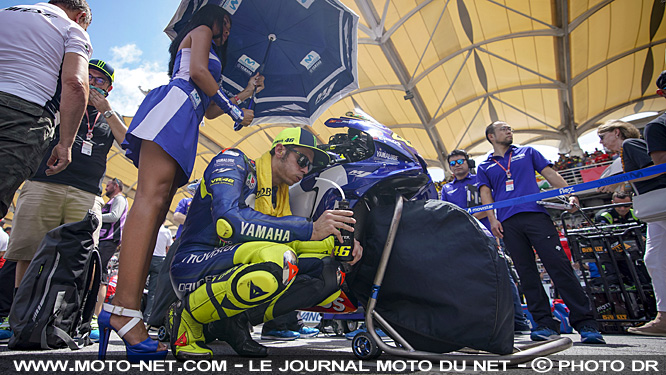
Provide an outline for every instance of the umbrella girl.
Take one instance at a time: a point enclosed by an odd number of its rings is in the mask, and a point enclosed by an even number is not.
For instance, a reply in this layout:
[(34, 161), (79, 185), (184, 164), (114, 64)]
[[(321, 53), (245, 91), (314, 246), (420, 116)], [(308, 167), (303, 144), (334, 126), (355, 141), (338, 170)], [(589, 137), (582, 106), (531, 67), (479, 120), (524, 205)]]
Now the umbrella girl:
[(123, 232), (124, 245), (119, 261), (118, 282), (113, 304), (105, 304), (99, 318), (100, 337), (99, 358), (104, 359), (111, 329), (116, 331), (125, 343), (129, 361), (162, 359), (167, 355), (166, 347), (149, 338), (141, 319), (140, 301), (159, 227), (164, 220), (170, 204), (177, 189), (189, 180), (195, 160), (199, 125), (204, 116), (210, 119), (226, 113), (239, 125), (248, 125), (254, 116), (253, 110), (240, 110), (236, 104), (250, 96), (253, 90), (261, 91), (264, 86), (261, 74), (251, 77), (246, 88), (230, 100), (219, 88), (221, 73), (225, 61), (227, 41), (231, 25), (231, 17), (225, 10), (216, 5), (206, 5), (199, 10), (173, 41), (170, 47), (171, 57), (169, 67), (170, 83), (152, 90), (145, 98), (131, 123), (122, 147), (127, 150), (126, 154), (138, 168), (138, 182), (134, 203), (128, 215)]

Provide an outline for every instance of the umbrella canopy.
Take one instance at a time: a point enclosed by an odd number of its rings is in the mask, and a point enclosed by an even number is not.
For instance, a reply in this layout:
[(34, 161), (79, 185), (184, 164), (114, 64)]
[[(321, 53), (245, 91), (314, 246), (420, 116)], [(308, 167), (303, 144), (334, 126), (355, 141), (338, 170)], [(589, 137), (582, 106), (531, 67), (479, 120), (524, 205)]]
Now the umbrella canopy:
[(333, 104), (358, 87), (357, 68), (357, 38), (358, 16), (337, 0), (212, 0), (208, 1), (192, 0), (183, 0), (165, 32), (173, 38), (197, 9), (208, 3), (218, 4), (232, 14), (232, 26), (228, 43), (227, 58), (223, 74), (223, 91), (232, 96), (244, 89), (250, 77), (260, 71), (266, 78), (266, 88), (257, 95), (254, 108), (255, 118), (252, 125), (264, 123), (294, 123), (312, 125), (319, 116)]

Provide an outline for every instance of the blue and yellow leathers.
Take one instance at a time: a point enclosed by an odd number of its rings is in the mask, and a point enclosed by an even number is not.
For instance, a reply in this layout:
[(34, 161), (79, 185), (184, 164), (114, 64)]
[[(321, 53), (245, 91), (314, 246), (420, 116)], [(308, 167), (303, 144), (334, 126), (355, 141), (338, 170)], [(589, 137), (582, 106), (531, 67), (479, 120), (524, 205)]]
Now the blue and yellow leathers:
[(272, 191), (259, 191), (255, 164), (239, 150), (230, 149), (222, 152), (211, 160), (190, 206), (180, 243), (171, 266), (172, 283), (184, 305), (182, 325), (189, 325), (189, 338), (184, 327), (178, 331), (179, 337), (174, 337), (176, 350), (196, 352), (204, 349), (194, 343), (202, 339), (198, 325), (233, 316), (247, 310), (252, 324), (257, 324), (297, 309), (306, 308), (335, 299), (339, 293), (338, 264), (328, 256), (333, 246), (333, 236), (321, 241), (309, 241), (314, 224), (308, 219), (295, 216), (276, 217), (253, 210), (255, 198), (263, 193), (272, 196)]

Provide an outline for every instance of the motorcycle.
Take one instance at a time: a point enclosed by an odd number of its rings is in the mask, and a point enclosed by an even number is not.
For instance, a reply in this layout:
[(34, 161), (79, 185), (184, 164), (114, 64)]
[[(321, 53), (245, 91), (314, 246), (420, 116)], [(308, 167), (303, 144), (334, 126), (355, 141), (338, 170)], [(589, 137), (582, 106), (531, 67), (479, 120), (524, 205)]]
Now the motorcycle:
[[(326, 210), (336, 207), (335, 203), (345, 197), (354, 211), (358, 227), (362, 227), (362, 219), (367, 211), (380, 204), (390, 204), (394, 202), (396, 194), (401, 194), (406, 200), (437, 199), (437, 190), (427, 170), (426, 162), (418, 153), (411, 143), (380, 123), (356, 117), (343, 117), (326, 120), (325, 125), (331, 128), (347, 128), (346, 132), (338, 133), (330, 137), (329, 143), (319, 146), (331, 156), (331, 163), (322, 169), (315, 170), (290, 189), (290, 202), (292, 214), (311, 218), (315, 220)], [(361, 238), (363, 232), (355, 231), (356, 239)]]

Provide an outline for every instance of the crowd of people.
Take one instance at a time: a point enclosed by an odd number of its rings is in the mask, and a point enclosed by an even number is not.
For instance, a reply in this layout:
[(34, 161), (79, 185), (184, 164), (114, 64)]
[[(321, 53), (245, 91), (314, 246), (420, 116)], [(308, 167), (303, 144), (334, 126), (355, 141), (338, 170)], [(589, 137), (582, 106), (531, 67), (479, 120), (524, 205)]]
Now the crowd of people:
[(580, 156), (565, 154), (559, 154), (559, 159), (553, 164), (553, 169), (557, 171), (597, 164), (604, 163), (616, 159), (620, 155), (614, 152), (607, 152), (595, 148), (594, 152), (590, 153), (586, 151)]
[[(535, 260), (535, 250), (570, 310), (570, 324), (581, 334), (581, 343), (605, 344), (594, 316), (593, 304), (585, 293), (572, 269), (569, 259), (558, 249), (560, 245), (558, 234), (546, 210), (535, 202), (531, 202), (507, 207), (475, 214), (497, 239), (501, 239), (515, 266), (529, 310), (536, 324), (529, 335), (533, 341), (544, 341), (559, 337), (560, 325), (551, 312), (550, 300), (543, 288)], [(528, 146), (514, 147), (512, 127), (502, 121), (495, 121), (486, 128), (486, 138), (493, 148), (493, 152), (478, 168), (476, 176), (462, 171), (469, 163), (468, 158), (452, 161), (451, 157), (456, 155), (456, 150), (449, 155), (449, 160), (457, 179), (445, 186), (442, 195), (443, 200), (451, 201), (447, 193), (449, 189), (462, 191), (462, 196), (477, 196), (476, 202), (464, 201), (464, 207), (481, 204), (485, 205), (500, 201), (540, 192), (534, 174), (536, 170), (555, 188), (564, 188), (569, 184), (552, 168), (552, 164), (533, 148)], [(578, 204), (578, 198), (573, 195), (569, 197), (570, 204)], [(475, 192), (475, 194), (465, 194), (465, 190)], [(459, 182), (461, 188), (454, 187)]]
[[(172, 241), (162, 225), (177, 189), (191, 181), (201, 120), (227, 114), (238, 127), (250, 124), (255, 113), (237, 106), (265, 86), (261, 73), (250, 77), (246, 87), (230, 98), (219, 87), (232, 22), (230, 14), (215, 4), (201, 7), (170, 45), (169, 84), (150, 90), (127, 129), (106, 98), (112, 91), (116, 71), (106, 62), (92, 58), (92, 47), (86, 30), (93, 18), (86, 0), (51, 0), (47, 3), (12, 7), (0, 10), (0, 23), (9, 30), (31, 30), (0, 41), (0, 218), (5, 216), (21, 184), (5, 258), (15, 264), (13, 271), (6, 264), (0, 271), (2, 280), (12, 271), (15, 289), (19, 288), (44, 235), (55, 227), (80, 220), (92, 209), (100, 224), (92, 236), (101, 253), (104, 267), (120, 247), (115, 295), (111, 303), (102, 303), (108, 287), (100, 287), (96, 317), (100, 359), (104, 359), (112, 330), (122, 338), (130, 360), (163, 359), (167, 354), (167, 346), (149, 337), (141, 309), (141, 299), (148, 274), (156, 275)], [(177, 359), (210, 359), (213, 353), (204, 343), (212, 337), (228, 343), (240, 355), (259, 357), (268, 355), (268, 349), (251, 338), (246, 326), (267, 323), (265, 337), (287, 337), (281, 331), (313, 333), (295, 324), (295, 311), (325, 303), (340, 294), (339, 263), (330, 257), (335, 237), (342, 241), (340, 230), (354, 232), (351, 210), (326, 210), (317, 220), (291, 215), (288, 190), (315, 167), (329, 164), (329, 155), (318, 148), (315, 136), (301, 127), (281, 131), (261, 157), (251, 161), (241, 149), (226, 149), (212, 159), (188, 201), (179, 210), (182, 227), (169, 271), (179, 300), (172, 321), (171, 349)], [(554, 319), (536, 267), (534, 248), (571, 312), (570, 320), (584, 343), (605, 344), (593, 314), (593, 306), (559, 247), (557, 232), (545, 209), (533, 202), (475, 214), (513, 259), (531, 315), (537, 324), (531, 331), (531, 340), (542, 341), (559, 336), (559, 322)], [(455, 179), (442, 187), (442, 198), (462, 207), (491, 203), (540, 192), (533, 174), (540, 173), (555, 189), (568, 186), (551, 163), (532, 147), (513, 145), (513, 130), (505, 121), (494, 121), (484, 132), (494, 152), (471, 174), (472, 162), (465, 151), (457, 150), (447, 157)], [(664, 162), (666, 114), (646, 127), (647, 144), (628, 124), (618, 121), (605, 123), (597, 130), (604, 147), (622, 155), (625, 172)], [(666, 220), (648, 223), (646, 262), (653, 281), (659, 312), (654, 321), (629, 332), (666, 335), (664, 260)], [(115, 139), (139, 170), (133, 206), (128, 208), (122, 180), (110, 179), (102, 191), (108, 151)], [(635, 183), (639, 194), (666, 188), (665, 176)], [(350, 266), (362, 259), (363, 247), (354, 239)], [(517, 331), (526, 330), (526, 320), (516, 304), (515, 322)], [(0, 340), (11, 337), (11, 318), (0, 325)], [(657, 82), (659, 95), (666, 97), (666, 71)], [(598, 162), (609, 154), (592, 155), (586, 159)], [(151, 314), (154, 294), (149, 294), (147, 315)], [(21, 45), (32, 54), (20, 54), (14, 46)], [(568, 202), (578, 204), (578, 197), (571, 195)], [(6, 237), (0, 231), (0, 247)]]
[[(149, 91), (127, 130), (106, 100), (114, 81), (114, 69), (106, 62), (92, 59), (92, 48), (86, 30), (93, 18), (86, 0), (53, 0), (32, 6), (18, 6), (0, 10), (0, 19), (7, 28), (34, 30), (26, 40), (0, 41), (0, 112), (0, 138), (3, 167), (0, 189), (2, 217), (6, 214), (18, 187), (28, 178), (19, 196), (6, 258), (15, 262), (15, 285), (17, 289), (43, 235), (58, 225), (80, 220), (90, 208), (103, 225), (92, 234), (101, 251), (104, 263), (120, 247), (116, 290), (111, 304), (103, 303), (98, 311), (99, 356), (104, 359), (110, 332), (115, 330), (124, 342), (130, 360), (165, 358), (168, 348), (149, 337), (139, 308), (147, 274), (163, 260), (169, 242), (157, 239), (175, 191), (189, 181), (195, 157), (200, 121), (227, 113), (239, 127), (251, 123), (254, 111), (236, 106), (264, 88), (264, 77), (258, 73), (249, 79), (247, 87), (229, 99), (219, 88), (232, 17), (216, 4), (203, 6), (171, 42), (170, 84)], [(284, 130), (258, 162), (251, 161), (239, 150), (225, 150), (209, 166), (188, 207), (172, 272), (178, 282), (181, 301), (175, 318), (172, 347), (177, 358), (204, 358), (212, 354), (203, 343), (203, 322), (242, 355), (266, 356), (266, 348), (253, 341), (246, 330), (246, 321), (263, 322), (321, 302), (339, 289), (335, 270), (324, 255), (332, 251), (333, 236), (340, 237), (339, 228), (353, 232), (351, 211), (329, 210), (314, 222), (290, 214), (287, 188), (300, 180), (315, 165), (328, 165), (328, 155), (317, 148), (315, 136), (300, 128)], [(131, 210), (122, 196), (123, 184), (116, 178), (107, 183), (105, 194), (111, 199), (105, 205), (101, 195), (107, 153), (114, 138), (138, 168), (138, 185)], [(188, 262), (189, 257), (210, 252), (222, 245), (230, 248), (207, 265)], [(11, 47), (17, 41), (36, 51), (49, 50), (52, 54), (20, 55)], [(3, 319), (5, 340), (11, 336), (11, 319)], [(355, 241), (352, 264), (359, 260), (363, 250)], [(59, 112), (58, 137), (52, 137)], [(250, 225), (259, 226), (256, 233), (244, 230)], [(207, 287), (215, 290), (215, 297), (209, 296)], [(211, 206), (217, 217), (210, 218)]]

